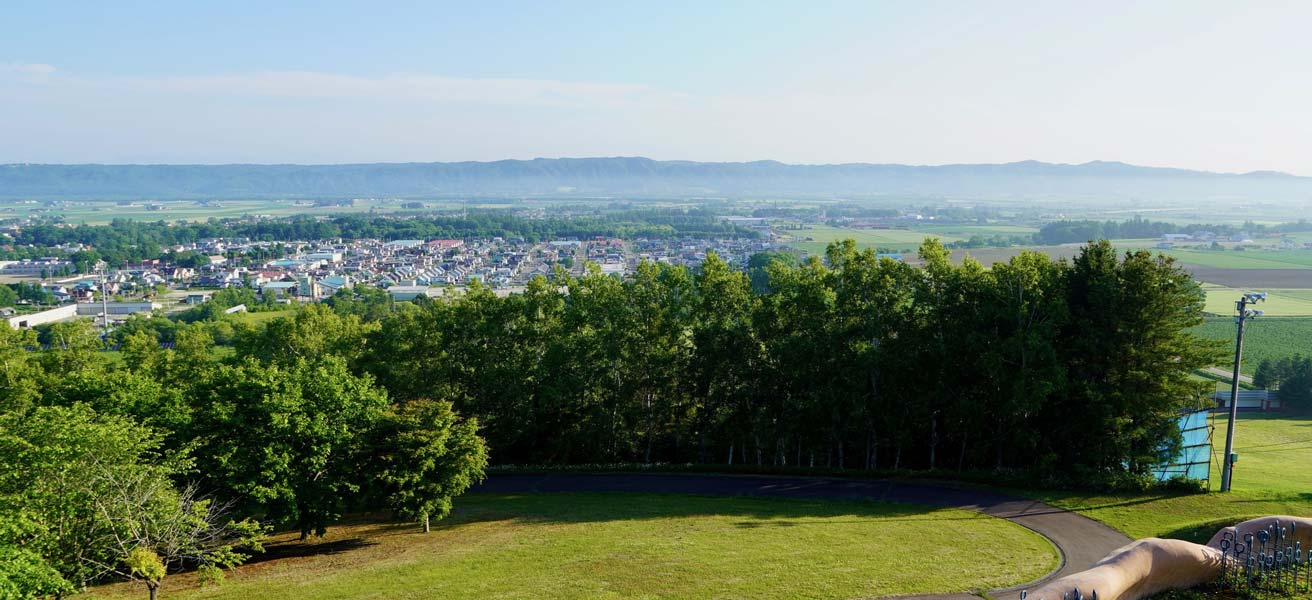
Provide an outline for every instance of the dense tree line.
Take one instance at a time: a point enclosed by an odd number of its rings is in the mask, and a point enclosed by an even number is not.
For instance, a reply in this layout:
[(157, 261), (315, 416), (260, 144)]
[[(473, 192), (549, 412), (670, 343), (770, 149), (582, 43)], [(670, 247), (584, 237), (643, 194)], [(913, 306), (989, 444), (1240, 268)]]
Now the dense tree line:
[(1133, 239), (1158, 238), (1166, 234), (1191, 234), (1198, 231), (1208, 231), (1220, 236), (1227, 236), (1242, 232), (1253, 234), (1269, 231), (1287, 232), (1312, 230), (1312, 224), (1305, 220), (1270, 226), (1249, 221), (1239, 226), (1228, 224), (1194, 224), (1178, 225), (1174, 223), (1147, 220), (1137, 216), (1132, 219), (1123, 221), (1067, 220), (1056, 221), (1044, 224), (1034, 236), (1035, 242), (1049, 245), (1084, 242), (1103, 239)]
[(502, 298), (477, 286), (464, 295), (399, 309), (384, 318), (352, 361), (400, 399), (443, 393), (484, 424), (495, 460), (501, 463), (664, 461), (882, 469), (1014, 469), (1041, 475), (1071, 474), (1100, 481), (1144, 475), (1173, 450), (1177, 412), (1200, 403), (1200, 390), (1188, 373), (1218, 360), (1218, 346), (1186, 332), (1201, 320), (1202, 291), (1170, 258), (1139, 252), (1118, 256), (1106, 242), (1088, 246), (1070, 263), (1027, 252), (989, 270), (972, 261), (953, 267), (942, 244), (931, 241), (922, 246), (923, 269), (856, 250), (851, 242), (831, 246), (825, 259), (796, 264), (775, 260), (751, 277), (710, 256), (700, 271), (643, 263), (628, 282), (599, 274), (534, 281), (524, 294)]
[(1265, 389), (1278, 389), (1281, 402), (1284, 407), (1303, 412), (1312, 411), (1312, 358), (1301, 355), (1273, 360), (1265, 359), (1260, 362), (1254, 374), (1253, 385)]

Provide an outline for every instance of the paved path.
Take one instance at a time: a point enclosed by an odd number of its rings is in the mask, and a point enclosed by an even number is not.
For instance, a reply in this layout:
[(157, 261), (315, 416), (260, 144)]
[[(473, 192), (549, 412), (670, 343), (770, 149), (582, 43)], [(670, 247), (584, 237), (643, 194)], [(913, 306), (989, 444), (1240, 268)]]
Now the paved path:
[[(1208, 372), (1221, 377), (1228, 381), (1230, 381), (1233, 375), (1233, 370), (1217, 367), (1208, 367), (1204, 370)], [(1251, 376), (1240, 374), (1239, 379), (1241, 383), (1252, 384), (1253, 380)]]
[[(1081, 515), (1038, 502), (997, 493), (958, 487), (943, 483), (823, 478), (684, 474), (493, 474), (475, 490), (500, 493), (604, 491), (738, 496), (744, 495), (851, 500), (874, 500), (966, 509), (1006, 519), (1030, 529), (1049, 539), (1059, 549), (1061, 564), (1057, 570), (1038, 580), (1013, 588), (988, 591), (997, 600), (1019, 599), (1020, 589), (1034, 589), (1047, 580), (1087, 569), (1110, 552), (1130, 542), (1129, 538), (1114, 529)], [(925, 600), (979, 600), (973, 592), (904, 597)]]

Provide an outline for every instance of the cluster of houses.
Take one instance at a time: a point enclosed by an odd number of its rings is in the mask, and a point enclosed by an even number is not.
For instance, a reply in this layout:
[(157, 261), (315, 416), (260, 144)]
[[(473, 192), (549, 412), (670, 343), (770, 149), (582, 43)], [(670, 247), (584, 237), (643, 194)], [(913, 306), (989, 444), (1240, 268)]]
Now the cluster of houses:
[[(1232, 242), (1239, 245), (1252, 245), (1256, 243), (1248, 231), (1241, 231), (1228, 236), (1216, 234), (1210, 231), (1197, 231), (1190, 233), (1180, 233), (1164, 234), (1157, 244), (1158, 249), (1170, 249), (1179, 243), (1199, 242), (1210, 243)], [(1312, 242), (1300, 242), (1289, 236), (1283, 236), (1278, 233), (1270, 233), (1266, 237), (1280, 237), (1279, 248), (1284, 250), (1305, 249), (1312, 249)]]
[[(757, 239), (738, 238), (726, 239), (705, 239), (683, 238), (673, 239), (640, 240), (631, 243), (634, 263), (643, 260), (697, 268), (703, 263), (709, 253), (714, 253), (721, 259), (728, 263), (745, 269), (748, 261), (753, 254), (774, 249), (776, 245), (767, 238)], [(589, 259), (604, 265), (612, 260), (612, 255), (608, 253), (601, 260)]]
[[(272, 244), (241, 239), (214, 239), (173, 247), (171, 252), (203, 257), (196, 268), (174, 265), (163, 259), (153, 259), (109, 271), (101, 276), (72, 277), (43, 283), (60, 303), (100, 306), (102, 289), (110, 298), (126, 292), (141, 292), (146, 302), (126, 303), (109, 310), (109, 318), (125, 318), (129, 313), (158, 311), (159, 305), (150, 302), (161, 285), (175, 290), (244, 287), (279, 302), (315, 302), (360, 284), (385, 288), (400, 302), (423, 295), (434, 296), (447, 286), (464, 286), (476, 281), (504, 292), (519, 288), (535, 275), (548, 275), (561, 266), (580, 274), (586, 263), (597, 263), (603, 273), (619, 276), (627, 275), (643, 260), (696, 268), (712, 251), (731, 264), (745, 265), (751, 254), (772, 248), (769, 241), (742, 239), (646, 239), (631, 241), (601, 237), (587, 240), (569, 239), (532, 243), (517, 238), (408, 240), (337, 240)], [(0, 272), (32, 278), (72, 266), (60, 259), (0, 263)], [(182, 303), (202, 303), (208, 296), (191, 292)], [(40, 319), (23, 318), (22, 326), (34, 326)], [(76, 312), (105, 313), (104, 307)], [(48, 318), (66, 318), (70, 315), (51, 313)]]

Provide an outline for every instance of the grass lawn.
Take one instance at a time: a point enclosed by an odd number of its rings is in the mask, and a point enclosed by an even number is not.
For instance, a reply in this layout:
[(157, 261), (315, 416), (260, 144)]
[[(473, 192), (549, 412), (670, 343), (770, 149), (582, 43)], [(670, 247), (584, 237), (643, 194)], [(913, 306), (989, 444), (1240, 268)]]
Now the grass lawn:
[[(1240, 457), (1236, 466), (1232, 492), (1171, 496), (1121, 495), (1093, 495), (1058, 492), (1029, 494), (1058, 506), (1075, 510), (1121, 530), (1132, 537), (1169, 537), (1204, 542), (1218, 529), (1252, 517), (1274, 515), (1312, 516), (1312, 419), (1266, 414), (1242, 414), (1236, 430), (1235, 448)], [(1216, 459), (1213, 466), (1211, 487), (1218, 490), (1220, 482), (1219, 458), (1224, 448), (1226, 420), (1218, 414), (1213, 439)]]
[[(511, 495), (473, 494), (458, 499), (456, 511), (426, 536), (410, 525), (364, 524), (331, 528), (327, 539), (304, 546), (283, 534), (269, 549), (276, 558), (241, 567), (219, 587), (197, 588), (190, 574), (165, 579), (161, 597), (255, 599), (328, 598), (848, 598), (999, 587), (1029, 581), (1057, 567), (1057, 553), (1045, 539), (1019, 526), (972, 512), (878, 503), (814, 502), (800, 500), (588, 493)], [(143, 587), (118, 584), (91, 590), (97, 599), (144, 596)], [(935, 557), (932, 570), (923, 562), (925, 550)]]

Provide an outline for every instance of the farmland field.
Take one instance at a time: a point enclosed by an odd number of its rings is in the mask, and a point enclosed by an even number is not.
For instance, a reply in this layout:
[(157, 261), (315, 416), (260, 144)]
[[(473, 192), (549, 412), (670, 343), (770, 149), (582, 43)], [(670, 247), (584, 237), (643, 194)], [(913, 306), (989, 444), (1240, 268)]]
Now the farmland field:
[[(349, 206), (326, 206), (298, 205), (292, 200), (226, 200), (203, 204), (197, 201), (137, 202), (127, 206), (107, 201), (60, 202), (51, 205), (13, 201), (0, 201), (0, 217), (61, 216), (69, 223), (105, 224), (117, 218), (151, 221), (199, 221), (211, 218), (227, 218), (254, 215), (266, 215), (270, 216), (362, 214), (416, 212), (404, 207), (404, 202), (390, 199), (362, 199)], [(423, 201), (425, 210), (461, 207), (466, 208), (508, 208), (514, 205), (494, 202), (482, 203), (457, 203), (449, 201)], [(153, 210), (149, 208), (152, 203), (163, 210)]]
[(989, 225), (915, 225), (912, 230), (928, 234), (966, 238), (974, 235), (993, 236), (993, 235), (1016, 236), (1028, 235), (1038, 232), (1037, 228), (1025, 226), (991, 224)]
[(1312, 250), (1267, 250), (1219, 251), (1180, 249), (1163, 250), (1163, 252), (1177, 258), (1183, 264), (1226, 269), (1305, 269), (1312, 268)]
[(830, 242), (852, 238), (860, 248), (888, 247), (898, 249), (908, 249), (918, 247), (926, 237), (938, 237), (946, 242), (961, 239), (959, 237), (913, 230), (893, 229), (857, 229), (833, 227), (824, 225), (815, 225), (795, 230), (784, 230), (783, 233), (794, 236), (798, 241), (788, 245), (807, 251), (810, 255), (822, 255)]
[[(503, 495), (473, 493), (457, 499), (455, 512), (426, 535), (412, 525), (361, 523), (331, 528), (327, 539), (300, 545), (291, 533), (279, 536), (270, 547), (271, 558), (237, 569), (221, 587), (198, 588), (191, 574), (165, 579), (163, 597), (257, 599), (318, 598), (853, 598), (998, 587), (1030, 581), (1058, 565), (1057, 553), (1048, 541), (1017, 524), (971, 512), (881, 503), (596, 493)], [(117, 584), (91, 590), (97, 599), (144, 596), (141, 586)], [(907, 551), (912, 547), (933, 548), (934, 569), (925, 569), (922, 553)]]
[[(1276, 317), (1289, 316), (1312, 316), (1312, 290), (1304, 289), (1264, 289), (1268, 294), (1267, 299), (1256, 306), (1268, 316)], [(1227, 316), (1235, 314), (1235, 304), (1244, 292), (1249, 291), (1244, 289), (1221, 287), (1213, 285), (1206, 285), (1207, 301), (1205, 311), (1216, 315)]]
[[(1259, 362), (1264, 359), (1276, 360), (1297, 354), (1312, 355), (1312, 317), (1269, 317), (1263, 316), (1248, 322), (1245, 327), (1244, 358), (1241, 371), (1250, 375), (1254, 373)], [(1232, 317), (1208, 317), (1205, 323), (1195, 328), (1194, 333), (1206, 338), (1226, 341), (1228, 350), (1233, 353), (1234, 337), (1236, 333), (1236, 326)]]
[(1223, 268), (1205, 267), (1186, 264), (1182, 266), (1198, 280), (1227, 287), (1261, 291), (1267, 289), (1312, 289), (1312, 268), (1287, 269)]

